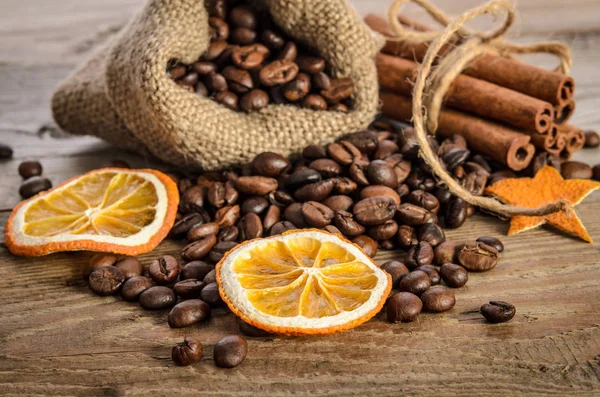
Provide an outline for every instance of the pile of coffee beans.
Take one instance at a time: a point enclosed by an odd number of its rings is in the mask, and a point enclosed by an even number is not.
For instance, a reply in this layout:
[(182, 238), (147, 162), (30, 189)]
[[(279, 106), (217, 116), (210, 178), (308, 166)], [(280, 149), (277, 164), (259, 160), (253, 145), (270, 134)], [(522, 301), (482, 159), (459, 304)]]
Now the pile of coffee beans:
[(315, 54), (286, 35), (277, 27), (266, 9), (261, 9), (244, 1), (228, 0), (213, 0), (207, 2), (211, 42), (206, 52), (194, 64), (186, 65), (173, 59), (166, 68), (169, 75), (180, 87), (202, 96), (210, 97), (222, 105), (233, 110), (249, 112), (261, 110), (270, 104), (292, 104), (314, 110), (326, 110), (348, 112), (354, 88), (351, 78), (331, 78), (331, 69), (326, 60)]
[(23, 199), (27, 199), (34, 196), (39, 193), (52, 188), (52, 184), (49, 179), (42, 177), (43, 167), (38, 161), (24, 161), (19, 165), (18, 170), (19, 174), (24, 180), (19, 190), (19, 193)]

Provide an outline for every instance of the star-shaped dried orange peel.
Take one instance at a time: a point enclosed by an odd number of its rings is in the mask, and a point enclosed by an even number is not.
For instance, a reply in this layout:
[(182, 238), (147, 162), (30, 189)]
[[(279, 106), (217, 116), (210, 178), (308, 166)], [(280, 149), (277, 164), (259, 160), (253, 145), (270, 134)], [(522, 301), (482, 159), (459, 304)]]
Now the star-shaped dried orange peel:
[(548, 204), (554, 203), (562, 199), (566, 201), (571, 205), (565, 210), (544, 216), (512, 216), (508, 235), (512, 235), (538, 227), (544, 224), (548, 224), (591, 243), (593, 241), (572, 207), (578, 204), (592, 192), (600, 188), (600, 182), (589, 180), (564, 180), (558, 171), (554, 167), (546, 166), (538, 171), (534, 178), (514, 178), (501, 180), (486, 188), (485, 193), (493, 196), (508, 204), (528, 208), (536, 208)]

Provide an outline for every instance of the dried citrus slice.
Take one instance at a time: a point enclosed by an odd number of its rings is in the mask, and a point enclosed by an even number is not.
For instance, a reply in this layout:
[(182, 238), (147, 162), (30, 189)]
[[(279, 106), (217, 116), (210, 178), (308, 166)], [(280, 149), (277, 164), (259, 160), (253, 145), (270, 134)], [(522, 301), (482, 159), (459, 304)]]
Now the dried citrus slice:
[(13, 210), (5, 229), (5, 241), (10, 251), (15, 255), (36, 256), (62, 251), (90, 250), (130, 255), (137, 255), (151, 251), (166, 237), (175, 220), (179, 199), (176, 185), (169, 177), (155, 170), (132, 170), (107, 168), (90, 172), (74, 178), (51, 190), (42, 193), (20, 204)]
[(376, 266), (372, 260), (356, 245), (338, 236), (319, 230), (294, 230), (281, 235), (250, 241), (240, 245), (225, 255), (216, 268), (220, 294), (231, 310), (248, 323), (270, 332), (291, 335), (327, 334), (353, 328), (367, 321), (381, 310), (391, 289), (391, 277)]

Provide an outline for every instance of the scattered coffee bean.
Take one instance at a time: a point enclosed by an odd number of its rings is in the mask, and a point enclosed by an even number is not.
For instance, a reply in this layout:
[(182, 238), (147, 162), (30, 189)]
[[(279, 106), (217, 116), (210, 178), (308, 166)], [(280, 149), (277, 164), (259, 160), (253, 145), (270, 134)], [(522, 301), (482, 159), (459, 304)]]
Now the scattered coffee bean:
[(392, 276), (392, 287), (396, 287), (403, 276), (409, 273), (408, 269), (401, 261), (391, 260), (381, 265), (381, 269), (385, 271)]
[(397, 192), (393, 189), (389, 187), (381, 185), (373, 185), (365, 187), (361, 190), (360, 194), (360, 198), (363, 199), (369, 198), (377, 196), (384, 196), (389, 198), (393, 200), (396, 205), (399, 205), (401, 201), (400, 197)]
[(335, 216), (334, 211), (327, 206), (323, 204), (316, 202), (312, 201), (308, 201), (302, 205), (302, 214), (306, 222), (310, 225), (318, 228), (322, 228), (330, 224)]
[(406, 200), (407, 202), (424, 208), (433, 213), (437, 213), (440, 207), (440, 203), (438, 199), (432, 194), (421, 190), (414, 190), (407, 196)]
[(118, 260), (118, 256), (111, 254), (107, 254), (100, 253), (93, 255), (89, 262), (89, 266), (92, 271), (98, 268), (108, 266), (113, 266)]
[(456, 302), (454, 293), (449, 289), (443, 286), (438, 285), (430, 288), (421, 294), (420, 297), (423, 304), (423, 311), (430, 312), (438, 313), (447, 311), (453, 308)]
[(194, 279), (186, 279), (175, 284), (173, 288), (174, 292), (179, 296), (184, 299), (190, 299), (199, 298), (202, 290), (206, 284), (202, 281)]
[(378, 241), (388, 240), (393, 238), (396, 234), (399, 228), (397, 223), (393, 220), (389, 220), (383, 224), (371, 227), (367, 230), (367, 234), (372, 238)]
[(283, 221), (277, 223), (271, 227), (270, 234), (271, 236), (278, 235), (282, 234), (287, 231), (297, 229), (297, 227), (292, 223), (288, 221)]
[(585, 134), (585, 147), (590, 148), (596, 148), (600, 146), (600, 136), (597, 132), (593, 131), (586, 131)]
[(220, 296), (217, 283), (216, 282), (205, 285), (201, 292), (201, 299), (212, 307), (220, 306), (223, 302)]
[(431, 287), (431, 280), (429, 276), (424, 272), (420, 270), (416, 270), (402, 277), (399, 283), (399, 290), (412, 293), (416, 295), (420, 295)]
[(321, 203), (328, 207), (335, 212), (338, 211), (349, 211), (354, 204), (354, 202), (352, 198), (348, 196), (344, 195), (336, 195), (334, 196), (330, 196)]
[(248, 213), (241, 219), (237, 227), (239, 228), (240, 239), (244, 241), (262, 237), (263, 231), (262, 221), (258, 215), (254, 213)]
[(561, 164), (561, 173), (564, 179), (591, 179), (593, 174), (592, 169), (590, 166), (584, 163), (575, 161), (566, 161)]
[(442, 229), (436, 224), (432, 223), (428, 223), (418, 228), (418, 240), (426, 242), (430, 244), (434, 248), (445, 241), (445, 234)]
[(121, 289), (121, 295), (124, 300), (132, 302), (137, 301), (142, 293), (153, 286), (153, 282), (150, 278), (143, 276), (134, 276), (125, 281)]
[(197, 260), (187, 263), (182, 269), (180, 275), (180, 279), (183, 280), (193, 279), (198, 280), (203, 280), (204, 278), (214, 267), (202, 261)]
[(140, 276), (143, 271), (143, 267), (141, 263), (137, 258), (133, 257), (127, 257), (118, 261), (114, 266), (118, 268), (122, 271), (125, 278), (128, 279), (135, 276)]
[(240, 177), (234, 181), (236, 188), (241, 192), (246, 194), (260, 196), (265, 195), (271, 192), (276, 190), (278, 186), (277, 180), (272, 178), (259, 176), (243, 176), (245, 177)]
[(498, 239), (491, 237), (485, 236), (481, 236), (483, 237), (479, 237), (476, 241), (481, 242), (485, 244), (494, 248), (500, 253), (504, 251), (504, 246), (502, 242)]
[(252, 170), (254, 174), (266, 177), (275, 178), (290, 167), (290, 163), (288, 159), (278, 154), (271, 152), (264, 152), (255, 157), (251, 164)]
[(468, 270), (473, 271), (482, 272), (491, 270), (497, 265), (498, 259), (498, 251), (492, 247), (480, 242), (468, 242), (459, 247), (457, 251), (457, 258), (459, 263)]
[(194, 226), (199, 225), (204, 223), (204, 219), (201, 214), (195, 213), (190, 214), (186, 215), (180, 220), (175, 224), (171, 230), (171, 236), (175, 238), (182, 237), (188, 234), (188, 233)]
[(429, 264), (433, 262), (434, 255), (432, 247), (430, 244), (424, 241), (422, 241), (417, 244), (411, 247), (406, 253), (404, 262), (406, 266), (410, 269), (414, 269), (419, 266)]
[(248, 349), (247, 342), (241, 337), (237, 335), (229, 335), (231, 336), (226, 336), (219, 340), (214, 347), (214, 361), (217, 366), (223, 368), (233, 368), (238, 366), (245, 360)]
[(468, 279), (468, 273), (466, 269), (459, 265), (454, 264), (450, 263), (444, 263), (441, 267), (439, 272), (442, 279), (448, 287), (455, 288), (461, 288), (467, 283)]
[(190, 261), (201, 260), (206, 257), (212, 248), (217, 242), (216, 235), (210, 235), (190, 244), (184, 248), (181, 254), (184, 260)]
[(353, 212), (355, 217), (362, 225), (369, 226), (381, 225), (382, 224), (393, 218), (396, 212), (396, 206), (393, 199), (383, 196), (377, 196), (361, 200), (354, 205)]
[(425, 209), (421, 207), (412, 204), (404, 203), (397, 207), (396, 215), (401, 223), (410, 226), (419, 226), (424, 224), (428, 222), (432, 217), (432, 213)]
[(493, 323), (501, 323), (509, 321), (513, 318), (516, 312), (515, 306), (509, 303), (500, 301), (492, 301), (487, 304), (482, 305), (480, 309), (481, 314), (485, 317), (488, 322)]
[(168, 316), (168, 323), (171, 328), (182, 328), (204, 321), (210, 317), (211, 313), (211, 309), (209, 305), (201, 300), (197, 299), (189, 299), (174, 306), (171, 310)]
[(440, 275), (437, 270), (433, 265), (420, 265), (422, 266), (418, 266), (415, 270), (419, 270), (424, 272), (427, 273), (430, 278), (431, 282), (431, 285), (438, 285), (440, 282)]
[(198, 361), (202, 358), (203, 352), (202, 344), (197, 340), (193, 338), (186, 337), (183, 342), (175, 345), (172, 349), (171, 356), (176, 365), (181, 366), (188, 366)]
[(345, 211), (337, 211), (335, 215), (334, 222), (336, 227), (346, 236), (350, 237), (354, 237), (360, 235), (365, 232), (365, 228), (361, 224), (354, 220), (354, 216), (350, 213)]
[(375, 240), (365, 235), (361, 235), (355, 238), (351, 241), (359, 246), (360, 246), (367, 256), (373, 258), (377, 255), (378, 246)]
[(423, 308), (423, 304), (420, 298), (411, 292), (399, 292), (390, 298), (387, 304), (387, 320), (393, 323), (404, 322), (412, 322), (417, 318)]
[(237, 242), (218, 242), (209, 253), (209, 258), (213, 263), (217, 263), (223, 258), (226, 253), (237, 246)]
[(188, 240), (194, 242), (205, 238), (217, 234), (219, 230), (219, 224), (212, 222), (208, 223), (201, 223), (197, 224), (191, 228), (187, 234)]
[(408, 248), (419, 243), (415, 229), (407, 225), (400, 225), (397, 236), (398, 238), (398, 242), (402, 248)]
[(463, 225), (467, 218), (467, 203), (459, 198), (454, 198), (448, 205), (445, 213), (444, 220), (445, 226), (448, 228), (458, 228)]
[(12, 158), (13, 154), (13, 149), (10, 147), (4, 144), (0, 144), (0, 160), (4, 160)]
[(167, 287), (163, 286), (155, 286), (148, 289), (141, 293), (139, 297), (139, 302), (142, 307), (147, 310), (160, 310), (164, 309), (169, 308), (175, 305), (177, 298), (173, 290)]
[(113, 266), (106, 266), (104, 267), (97, 268), (89, 275), (89, 288), (95, 293), (102, 296), (107, 296), (116, 293), (121, 287), (125, 280), (125, 276), (121, 270)]
[(157, 284), (161, 285), (165, 285), (172, 284), (176, 280), (178, 276), (180, 271), (178, 262), (175, 258), (169, 255), (165, 255), (151, 262), (148, 268), (148, 272), (150, 276)]
[(445, 241), (437, 246), (434, 250), (434, 261), (439, 267), (445, 263), (452, 263), (456, 261), (457, 248), (460, 244), (456, 242), (452, 241)]
[(214, 283), (216, 283), (216, 271), (217, 270), (213, 269), (205, 276), (203, 281), (206, 285)]
[(42, 170), (43, 172), (42, 165), (37, 161), (23, 161), (19, 166), (18, 171), (20, 175), (23, 179), (28, 179), (32, 177), (42, 175)]
[(32, 197), (44, 191), (48, 190), (52, 188), (52, 183), (46, 178), (36, 176), (28, 179), (20, 186), (19, 193), (23, 199), (27, 199)]

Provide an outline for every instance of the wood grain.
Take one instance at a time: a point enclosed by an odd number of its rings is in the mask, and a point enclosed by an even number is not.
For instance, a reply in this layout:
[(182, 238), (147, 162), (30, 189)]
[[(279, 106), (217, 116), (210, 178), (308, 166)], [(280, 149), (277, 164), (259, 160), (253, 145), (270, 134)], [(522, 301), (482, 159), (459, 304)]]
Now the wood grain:
[[(171, 330), (166, 323), (166, 312), (148, 312), (114, 297), (102, 298), (92, 295), (84, 281), (89, 253), (65, 253), (42, 258), (15, 258), (0, 244), (0, 386), (3, 395), (161, 395), (276, 396), (299, 395), (332, 396), (465, 395), (598, 395), (600, 391), (600, 310), (597, 303), (600, 296), (600, 243), (586, 244), (545, 228), (506, 238), (507, 222), (478, 214), (461, 229), (447, 233), (451, 239), (462, 240), (489, 234), (503, 239), (507, 248), (498, 267), (487, 274), (472, 274), (466, 287), (457, 291), (457, 306), (443, 315), (424, 314), (413, 324), (390, 325), (383, 315), (350, 332), (318, 338), (269, 337), (249, 340), (249, 356), (241, 367), (231, 370), (216, 369), (212, 361), (212, 345), (225, 334), (239, 332), (234, 316), (224, 309), (216, 310), (210, 322), (182, 330)], [(54, 185), (72, 176), (97, 168), (118, 157), (137, 167), (164, 167), (151, 160), (117, 150), (94, 138), (66, 136), (53, 128), (48, 103), (53, 88), (80, 62), (113, 35), (145, 1), (141, 0), (29, 1), (6, 0), (0, 3), (0, 74), (0, 140), (15, 147), (15, 159), (0, 164), (0, 226), (4, 225), (11, 209), (18, 201), (17, 189), (21, 181), (15, 169), (24, 158), (39, 158)], [(521, 14), (518, 30), (525, 42), (551, 38), (566, 41), (573, 50), (578, 107), (572, 122), (586, 128), (600, 128), (600, 39), (597, 22), (600, 2), (585, 0), (573, 0), (566, 6), (562, 0), (521, 0), (518, 5)], [(175, 368), (170, 359), (170, 347), (188, 334), (200, 338), (206, 351), (201, 363), (187, 368)], [(476, 310), (490, 299), (503, 299), (517, 305), (517, 315), (509, 324), (487, 325)], [(577, 208), (595, 241), (600, 241), (600, 193), (595, 193)], [(477, 0), (454, 1), (442, 0), (435, 2), (452, 14), (481, 3)], [(389, 1), (353, 0), (359, 12), (381, 12)], [(177, 253), (181, 244), (167, 240), (154, 252), (141, 258), (146, 262), (163, 253)], [(588, 149), (577, 157), (591, 163), (600, 163), (600, 152)], [(376, 257), (379, 263), (402, 255), (398, 252), (383, 252)], [(553, 59), (536, 57), (533, 61), (550, 67)], [(417, 18), (423, 14), (411, 7)]]

